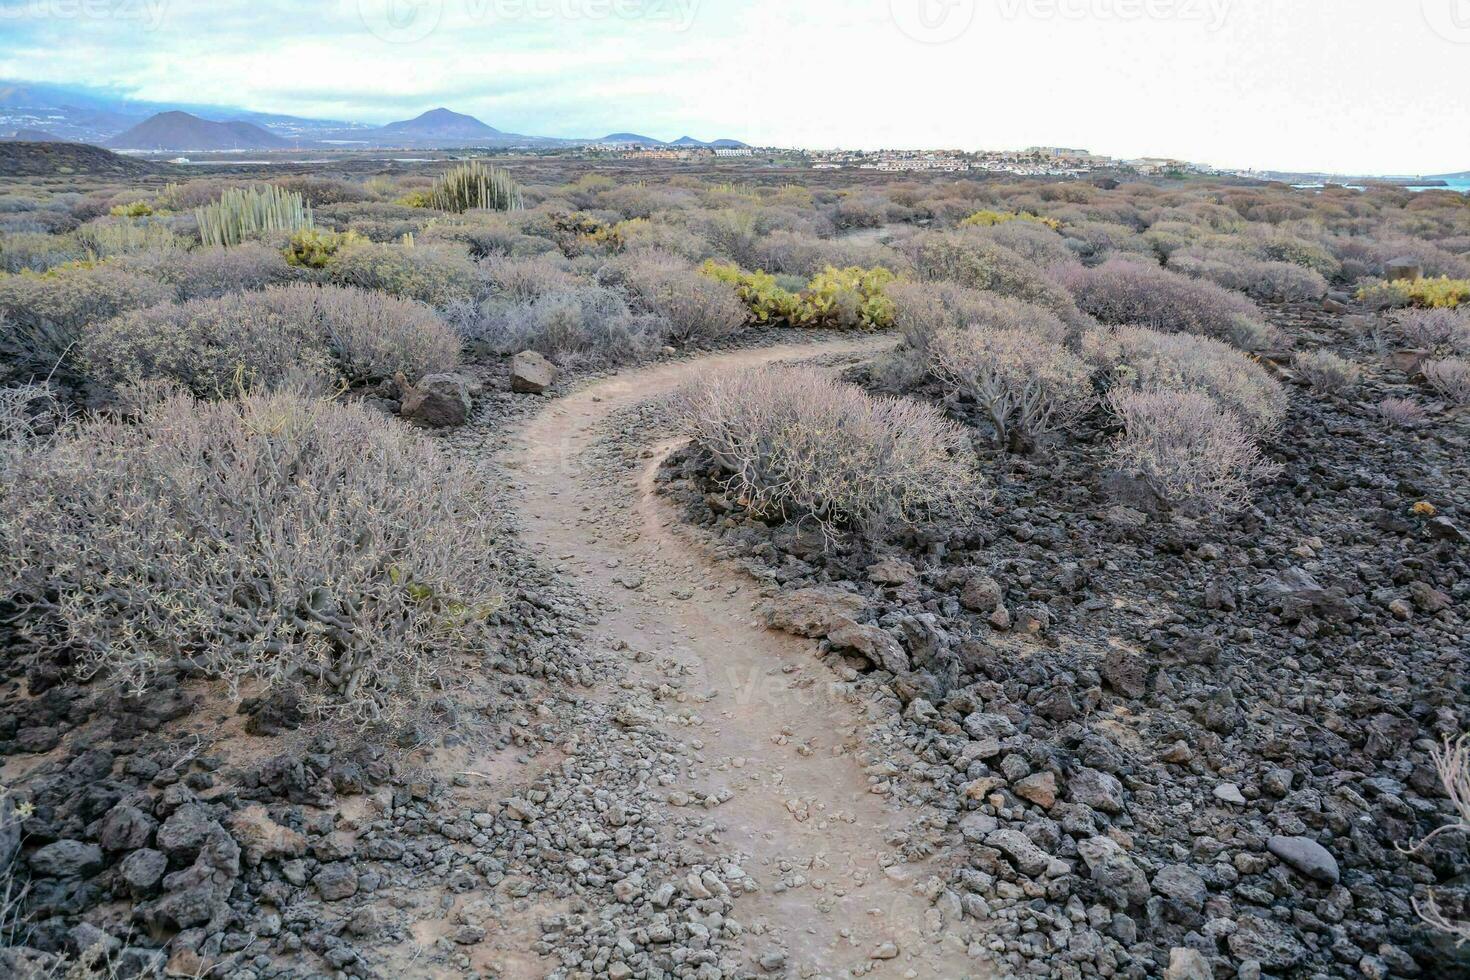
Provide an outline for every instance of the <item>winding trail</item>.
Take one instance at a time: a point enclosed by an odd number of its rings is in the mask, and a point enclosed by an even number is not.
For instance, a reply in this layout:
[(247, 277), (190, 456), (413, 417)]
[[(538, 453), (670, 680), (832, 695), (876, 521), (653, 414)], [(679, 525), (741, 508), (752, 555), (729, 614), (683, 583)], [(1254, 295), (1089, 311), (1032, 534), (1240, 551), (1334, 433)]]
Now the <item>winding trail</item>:
[(511, 441), (502, 464), (522, 477), (520, 508), (526, 539), (588, 592), (610, 603), (595, 639), (626, 654), (627, 683), (659, 683), (675, 663), (685, 691), (669, 713), (683, 717), (673, 733), (695, 749), (694, 795), (730, 797), (715, 809), (683, 815), (718, 824), (718, 847), (741, 856), (742, 865), (762, 883), (761, 892), (738, 899), (737, 912), (747, 928), (747, 952), (754, 960), (778, 947), (788, 954), (781, 975), (953, 978), (986, 975), (922, 892), (926, 881), (940, 869), (899, 862), (885, 842), (893, 831), (912, 825), (919, 814), (900, 811), (881, 794), (883, 776), (864, 755), (862, 705), (853, 690), (811, 654), (815, 643), (764, 630), (752, 610), (762, 600), (754, 579), (711, 559), (653, 489), (660, 461), (681, 442), (662, 431), (626, 435), (643, 465), (617, 474), (591, 463), (610, 420), (644, 402), (666, 396), (701, 370), (738, 371), (777, 361), (869, 357), (891, 343), (885, 338), (867, 337), (723, 353), (617, 375), (550, 402)]

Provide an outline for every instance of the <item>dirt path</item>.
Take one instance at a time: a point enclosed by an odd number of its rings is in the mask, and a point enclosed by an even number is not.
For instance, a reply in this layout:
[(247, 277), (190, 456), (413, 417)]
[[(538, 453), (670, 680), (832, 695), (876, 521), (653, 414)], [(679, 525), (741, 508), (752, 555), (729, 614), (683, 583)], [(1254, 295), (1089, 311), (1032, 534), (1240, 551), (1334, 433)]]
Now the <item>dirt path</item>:
[[(785, 971), (794, 976), (966, 977), (984, 973), (950, 933), (922, 890), (935, 869), (899, 863), (884, 841), (893, 831), (910, 825), (919, 814), (898, 812), (875, 787), (884, 780), (862, 755), (860, 704), (838, 677), (812, 657), (812, 642), (765, 631), (752, 613), (760, 597), (752, 579), (709, 560), (652, 490), (659, 461), (680, 443), (665, 432), (638, 433), (645, 465), (615, 476), (588, 462), (609, 418), (666, 394), (702, 370), (736, 371), (775, 361), (841, 355), (862, 358), (883, 349), (885, 339), (864, 338), (817, 345), (797, 344), (723, 354), (621, 374), (554, 401), (527, 423), (503, 462), (524, 479), (520, 505), (526, 535), (583, 588), (614, 606), (598, 626), (597, 641), (627, 652), (628, 683), (656, 683), (673, 669), (685, 680), (664, 718), (670, 730), (696, 750), (695, 786), (676, 788), (699, 798), (730, 797), (715, 809), (679, 808), (679, 814), (717, 825), (718, 848), (741, 855), (742, 866), (763, 885), (759, 893), (741, 898), (736, 909), (748, 930), (747, 951), (754, 959), (779, 948), (786, 951)], [(671, 809), (685, 800), (673, 791)]]

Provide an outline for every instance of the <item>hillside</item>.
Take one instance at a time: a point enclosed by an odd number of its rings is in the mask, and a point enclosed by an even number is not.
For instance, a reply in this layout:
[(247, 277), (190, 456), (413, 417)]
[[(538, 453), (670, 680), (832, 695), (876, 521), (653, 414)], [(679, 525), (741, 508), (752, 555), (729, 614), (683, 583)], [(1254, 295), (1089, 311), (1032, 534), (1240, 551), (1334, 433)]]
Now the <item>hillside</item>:
[(17, 141), (36, 142), (65, 142), (67, 141), (48, 131), (32, 128), (20, 128), (4, 139)]
[(106, 145), (116, 149), (175, 151), (273, 149), (290, 147), (292, 143), (252, 123), (238, 120), (223, 122), (206, 120), (182, 111), (169, 111), (155, 115), (109, 140)]
[(91, 176), (133, 177), (156, 173), (159, 168), (142, 161), (125, 157), (102, 148), (85, 144), (61, 142), (0, 140), (0, 175), (7, 177)]

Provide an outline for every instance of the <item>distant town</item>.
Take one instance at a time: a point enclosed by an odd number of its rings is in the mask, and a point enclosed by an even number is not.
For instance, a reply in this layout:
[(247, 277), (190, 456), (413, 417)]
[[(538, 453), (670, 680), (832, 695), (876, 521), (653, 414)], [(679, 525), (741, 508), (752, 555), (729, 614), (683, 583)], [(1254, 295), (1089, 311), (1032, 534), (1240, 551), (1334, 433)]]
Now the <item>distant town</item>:
[(1166, 157), (1116, 158), (1082, 149), (1052, 146), (1035, 146), (1020, 150), (795, 150), (786, 148), (649, 146), (641, 144), (600, 143), (587, 146), (586, 151), (608, 153), (624, 159), (669, 160), (694, 161), (727, 157), (796, 156), (805, 158), (806, 165), (815, 170), (857, 170), (899, 173), (991, 173), (1041, 177), (1084, 177), (1100, 172), (1125, 171), (1147, 176), (1163, 174), (1259, 177), (1259, 171), (1222, 169), (1207, 164)]

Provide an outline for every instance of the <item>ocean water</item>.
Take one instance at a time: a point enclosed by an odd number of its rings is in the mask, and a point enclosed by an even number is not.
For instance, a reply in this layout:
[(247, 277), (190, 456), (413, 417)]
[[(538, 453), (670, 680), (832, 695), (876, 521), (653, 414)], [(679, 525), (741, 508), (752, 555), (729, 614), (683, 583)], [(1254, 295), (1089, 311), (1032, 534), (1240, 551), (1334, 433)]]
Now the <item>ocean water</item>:
[[(1444, 187), (1433, 189), (1446, 189), (1460, 192), (1470, 194), (1470, 179), (1462, 180), (1447, 181)], [(1425, 190), (1431, 188), (1414, 188), (1414, 190)]]

